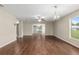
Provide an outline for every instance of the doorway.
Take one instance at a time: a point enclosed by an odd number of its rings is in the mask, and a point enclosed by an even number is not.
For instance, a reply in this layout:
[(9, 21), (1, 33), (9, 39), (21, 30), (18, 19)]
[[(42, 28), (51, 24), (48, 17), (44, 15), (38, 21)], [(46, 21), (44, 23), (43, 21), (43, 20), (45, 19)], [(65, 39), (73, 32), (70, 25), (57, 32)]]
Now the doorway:
[(33, 24), (32, 27), (32, 34), (33, 38), (43, 38), (44, 40), (45, 36), (45, 24)]

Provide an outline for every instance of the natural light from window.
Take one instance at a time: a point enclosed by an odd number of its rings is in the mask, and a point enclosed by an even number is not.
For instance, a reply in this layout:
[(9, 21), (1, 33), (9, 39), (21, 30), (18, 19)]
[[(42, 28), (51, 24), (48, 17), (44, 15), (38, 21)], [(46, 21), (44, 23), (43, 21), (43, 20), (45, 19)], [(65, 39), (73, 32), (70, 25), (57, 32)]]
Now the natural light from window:
[(79, 17), (74, 17), (76, 18), (71, 19), (71, 38), (78, 39), (79, 39)]

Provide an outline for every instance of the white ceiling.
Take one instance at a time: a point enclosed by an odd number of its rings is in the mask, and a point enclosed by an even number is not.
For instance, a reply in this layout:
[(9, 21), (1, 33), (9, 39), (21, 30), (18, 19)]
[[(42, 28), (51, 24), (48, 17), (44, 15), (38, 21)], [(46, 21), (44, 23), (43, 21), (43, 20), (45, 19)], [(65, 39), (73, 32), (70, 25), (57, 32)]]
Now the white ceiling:
[[(53, 6), (56, 6), (52, 4), (5, 4), (4, 7), (5, 5), (6, 9), (8, 9), (12, 14), (16, 16), (16, 18), (19, 18), (21, 20), (34, 20), (33, 17), (39, 15), (45, 17), (45, 19), (49, 21), (53, 21), (54, 19), (53, 20), (55, 10)], [(64, 4), (57, 4), (58, 8), (57, 9), (57, 14), (61, 17), (68, 15), (68, 14), (73, 12), (79, 9), (79, 5), (77, 4), (72, 5), (74, 4), (66, 4), (68, 5)]]

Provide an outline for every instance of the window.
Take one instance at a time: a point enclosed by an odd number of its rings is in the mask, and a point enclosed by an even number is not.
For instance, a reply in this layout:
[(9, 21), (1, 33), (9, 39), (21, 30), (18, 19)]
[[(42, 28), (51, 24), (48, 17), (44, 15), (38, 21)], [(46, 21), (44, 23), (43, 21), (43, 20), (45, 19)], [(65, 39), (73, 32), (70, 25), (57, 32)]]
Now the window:
[(72, 18), (71, 21), (71, 38), (73, 38), (79, 40), (79, 17), (74, 17), (76, 18)]
[(45, 24), (33, 24), (32, 27), (32, 32), (33, 34), (38, 33), (45, 34)]

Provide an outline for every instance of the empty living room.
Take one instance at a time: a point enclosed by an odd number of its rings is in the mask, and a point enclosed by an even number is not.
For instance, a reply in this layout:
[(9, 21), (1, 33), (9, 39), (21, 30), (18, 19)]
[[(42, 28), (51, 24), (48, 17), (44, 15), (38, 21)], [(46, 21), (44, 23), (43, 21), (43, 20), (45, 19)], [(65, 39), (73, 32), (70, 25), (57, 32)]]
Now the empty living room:
[(79, 55), (79, 4), (0, 4), (0, 55)]

